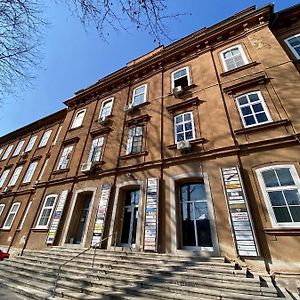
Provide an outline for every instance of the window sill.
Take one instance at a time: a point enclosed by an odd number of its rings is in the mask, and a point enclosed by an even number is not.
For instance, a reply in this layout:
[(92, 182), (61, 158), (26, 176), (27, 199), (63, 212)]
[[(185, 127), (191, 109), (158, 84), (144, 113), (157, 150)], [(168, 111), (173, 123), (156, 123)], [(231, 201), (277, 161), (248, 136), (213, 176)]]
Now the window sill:
[(185, 91), (186, 92), (196, 87), (198, 85), (194, 84), (191, 84), (185, 87), (183, 87), (183, 91), (181, 95), (179, 96), (174, 95), (174, 93), (172, 92), (167, 95), (172, 96), (178, 97), (180, 98), (180, 97), (185, 95)]
[(137, 157), (144, 156), (148, 155), (148, 152), (146, 151), (142, 151), (144, 152), (130, 154), (126, 155), (120, 156), (120, 159), (123, 160), (129, 159)]
[(62, 145), (72, 144), (79, 143), (77, 142), (81, 139), (79, 137), (75, 137), (73, 138), (72, 138), (62, 141)]
[(290, 121), (286, 119), (278, 121), (276, 121), (263, 124), (255, 126), (248, 128), (243, 128), (235, 130), (234, 129), (234, 133), (238, 135), (241, 134), (245, 134), (254, 132), (262, 130), (270, 129), (281, 126), (284, 126), (290, 123)]
[(90, 131), (90, 134), (92, 137), (100, 135), (107, 134), (112, 131), (112, 128), (108, 126), (109, 127), (102, 128), (98, 128), (92, 131)]
[(32, 228), (31, 230), (34, 232), (47, 232), (48, 230), (48, 228)]
[[(200, 138), (192, 140), (189, 141), (191, 145), (203, 144), (205, 141), (205, 139), (203, 138)], [(173, 144), (171, 145), (167, 145), (167, 148), (173, 150), (173, 149), (177, 149), (177, 144)]]
[(7, 232), (11, 230), (11, 228), (0, 228), (1, 231)]
[(224, 72), (220, 74), (220, 76), (224, 77), (240, 71), (254, 66), (258, 65), (259, 63), (255, 61), (254, 61), (250, 63), (249, 63), (237, 68), (227, 71)]
[(67, 168), (66, 169), (54, 170), (52, 173), (53, 175), (65, 173), (69, 171), (71, 169)]
[(78, 129), (83, 128), (83, 125), (73, 128), (70, 128), (68, 131), (70, 132)]
[(299, 225), (298, 227), (282, 228), (265, 228), (264, 230), (266, 234), (271, 235), (276, 235), (287, 236), (294, 235), (299, 236), (300, 234), (300, 230)]
[(31, 182), (25, 182), (27, 183), (23, 183), (19, 186), (23, 187), (21, 186), (27, 186), (31, 184)]

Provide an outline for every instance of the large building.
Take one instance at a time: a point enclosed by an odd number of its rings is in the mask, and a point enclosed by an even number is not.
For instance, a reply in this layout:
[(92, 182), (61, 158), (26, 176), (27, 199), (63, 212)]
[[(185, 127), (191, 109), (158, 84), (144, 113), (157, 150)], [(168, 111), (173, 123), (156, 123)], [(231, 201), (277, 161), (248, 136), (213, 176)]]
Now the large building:
[(222, 256), (254, 269), (274, 275), (278, 280), (288, 278), (291, 285), (299, 286), (300, 251), (295, 251), (300, 243), (300, 175), (299, 155), (300, 120), (299, 115), (300, 5), (275, 13), (271, 4), (259, 9), (251, 7), (215, 25), (196, 32), (166, 47), (162, 46), (128, 64), (123, 68), (105, 77), (86, 89), (81, 90), (64, 102), (67, 108), (6, 135), (0, 138), (0, 243), (4, 248), (20, 252), (26, 249), (41, 249), (55, 246), (74, 247), (87, 247), (108, 236), (104, 247), (109, 249), (113, 246), (133, 251), (155, 251), (163, 253), (194, 253), (213, 256)]

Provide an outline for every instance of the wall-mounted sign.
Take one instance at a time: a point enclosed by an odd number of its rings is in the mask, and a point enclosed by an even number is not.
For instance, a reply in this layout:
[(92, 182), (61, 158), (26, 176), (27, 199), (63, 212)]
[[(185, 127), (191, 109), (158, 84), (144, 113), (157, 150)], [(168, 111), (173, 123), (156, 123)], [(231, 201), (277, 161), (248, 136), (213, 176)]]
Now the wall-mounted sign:
[(99, 203), (96, 217), (94, 229), (93, 233), (92, 244), (93, 245), (100, 243), (101, 240), (103, 236), (104, 227), (108, 205), (110, 194), (111, 189), (111, 185), (109, 184), (103, 184)]
[(58, 203), (54, 212), (54, 214), (48, 235), (47, 237), (46, 244), (53, 244), (54, 241), (58, 230), (58, 228), (63, 212), (68, 193), (68, 190), (66, 190), (61, 193), (59, 198)]
[(157, 251), (158, 237), (158, 216), (159, 182), (159, 178), (148, 178), (147, 181), (146, 203), (145, 220), (144, 246), (144, 250), (153, 251)]
[(238, 167), (235, 167), (228, 168), (221, 168), (224, 185), (225, 193), (226, 197), (231, 221), (237, 252), (239, 256), (258, 256), (258, 251), (252, 224), (246, 196), (241, 177)]

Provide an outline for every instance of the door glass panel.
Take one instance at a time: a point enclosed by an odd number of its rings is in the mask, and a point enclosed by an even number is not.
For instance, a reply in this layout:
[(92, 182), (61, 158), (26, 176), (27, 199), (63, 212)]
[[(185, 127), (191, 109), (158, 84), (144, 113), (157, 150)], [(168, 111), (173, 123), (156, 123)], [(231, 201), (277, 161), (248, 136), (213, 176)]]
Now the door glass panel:
[(186, 203), (182, 203), (182, 229), (183, 245), (186, 246), (196, 246), (195, 234), (194, 227), (194, 220), (192, 204), (191, 202), (184, 202)]

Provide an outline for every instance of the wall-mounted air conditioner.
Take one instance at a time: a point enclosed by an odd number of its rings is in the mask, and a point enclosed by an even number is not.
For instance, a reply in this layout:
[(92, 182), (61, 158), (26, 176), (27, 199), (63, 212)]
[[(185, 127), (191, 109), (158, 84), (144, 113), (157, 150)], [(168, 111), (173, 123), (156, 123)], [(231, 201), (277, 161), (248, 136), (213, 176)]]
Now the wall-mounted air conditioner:
[(95, 167), (95, 163), (91, 161), (90, 161), (83, 163), (81, 166), (81, 171), (86, 173), (89, 172), (93, 171)]
[(177, 149), (182, 152), (187, 152), (191, 150), (191, 145), (189, 141), (181, 141), (177, 142)]
[(177, 86), (173, 88), (173, 93), (175, 97), (180, 97), (178, 96), (182, 95), (184, 90), (182, 86)]

